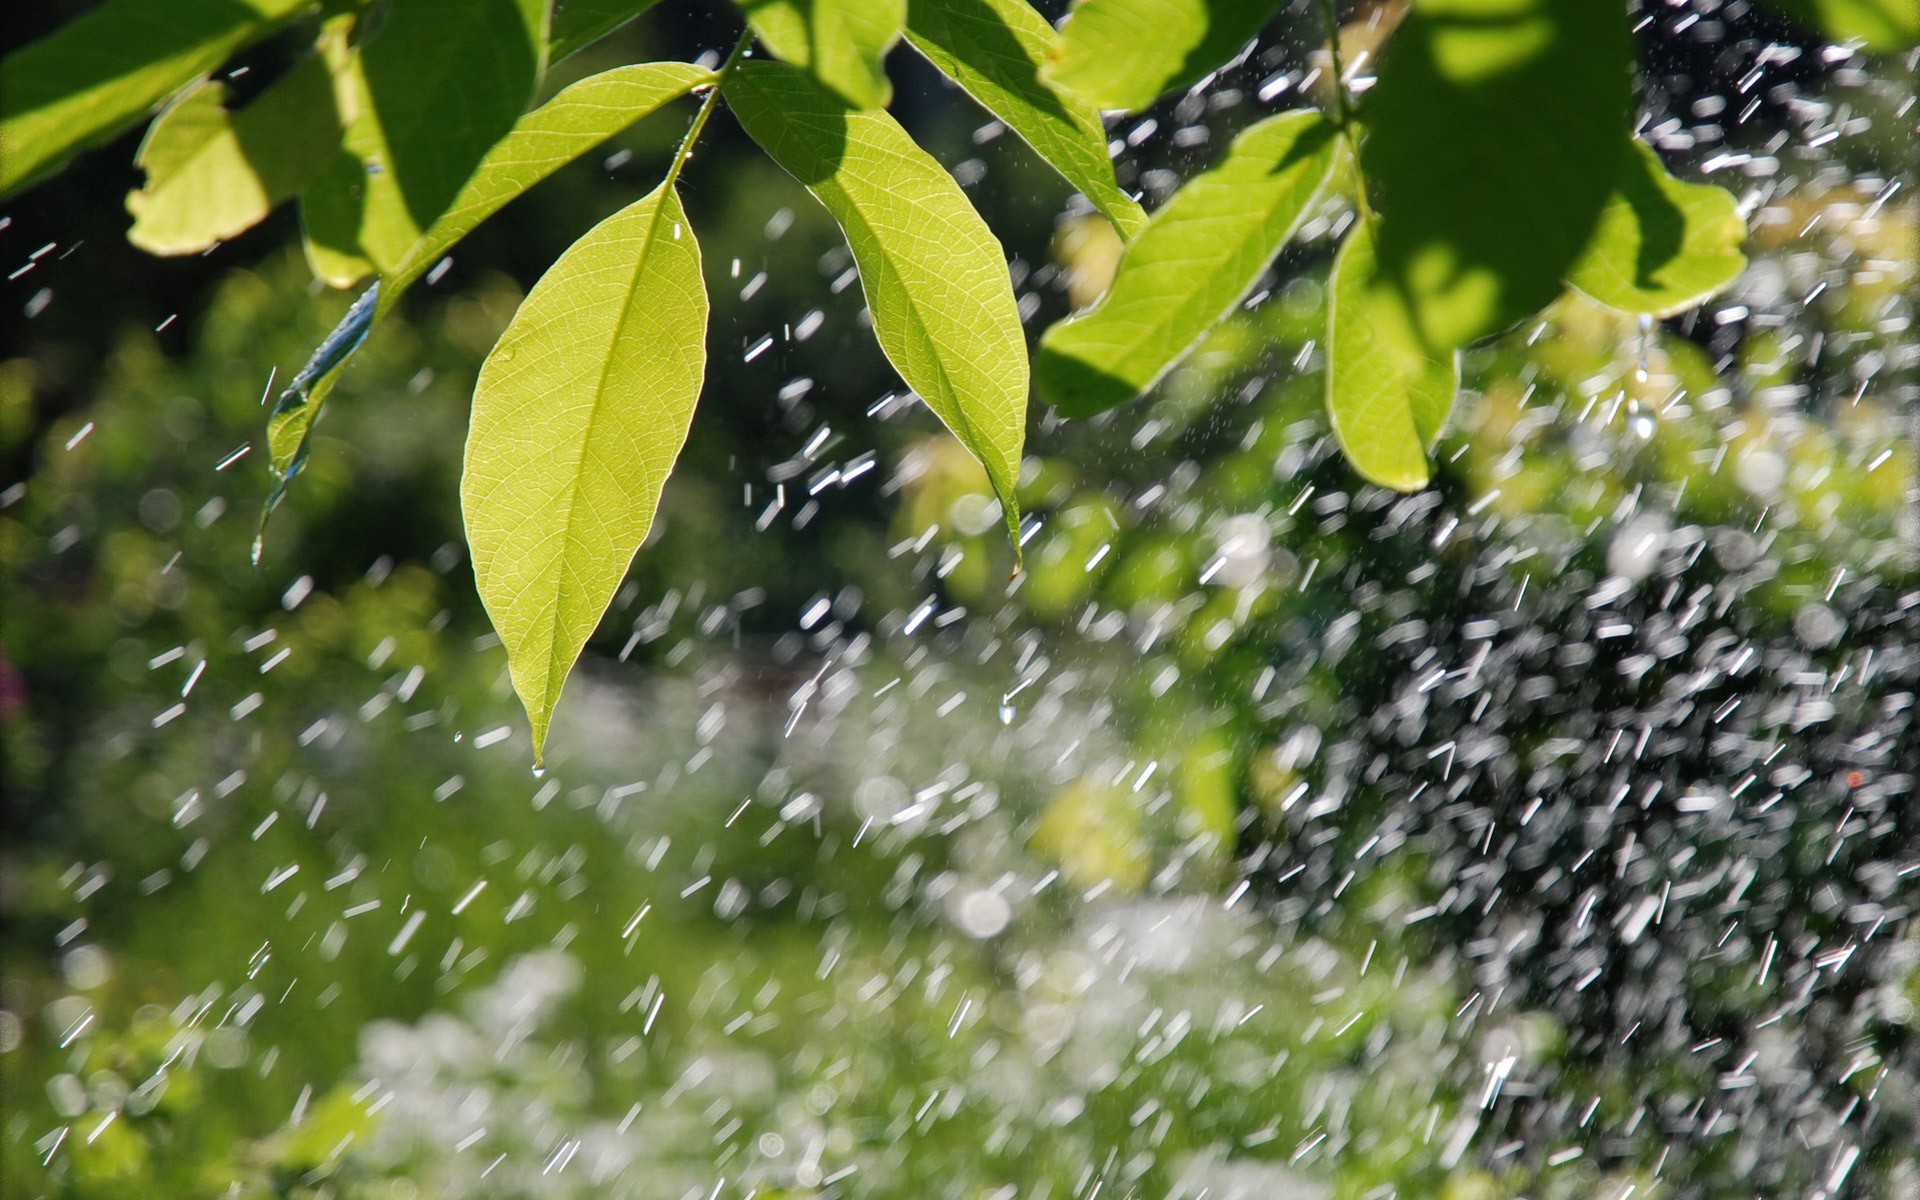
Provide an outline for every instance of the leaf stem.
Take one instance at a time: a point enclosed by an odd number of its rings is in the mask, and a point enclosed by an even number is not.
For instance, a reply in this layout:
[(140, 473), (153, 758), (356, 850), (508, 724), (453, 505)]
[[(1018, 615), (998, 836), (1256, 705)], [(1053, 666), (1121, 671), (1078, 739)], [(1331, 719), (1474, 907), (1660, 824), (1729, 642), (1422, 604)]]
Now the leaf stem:
[(691, 156), (694, 148), (720, 97), (724, 83), (734, 67), (752, 43), (753, 33), (750, 26), (743, 30), (726, 59), (714, 74), (700, 108), (676, 151), (672, 162), (663, 180), (662, 191), (669, 191), (673, 189), (684, 166)]
[(1323, 0), (1322, 7), (1327, 31), (1331, 76), (1330, 85), (1332, 96), (1333, 114), (1336, 124), (1343, 134), (1347, 132), (1350, 119), (1340, 47), (1340, 26), (1338, 16), (1338, 0)]
[(1322, 0), (1322, 9), (1327, 30), (1331, 76), (1332, 117), (1340, 138), (1346, 145), (1353, 173), (1356, 206), (1362, 219), (1371, 220), (1373, 215), (1367, 196), (1365, 179), (1359, 168), (1359, 148), (1348, 97), (1340, 48), (1339, 0)]

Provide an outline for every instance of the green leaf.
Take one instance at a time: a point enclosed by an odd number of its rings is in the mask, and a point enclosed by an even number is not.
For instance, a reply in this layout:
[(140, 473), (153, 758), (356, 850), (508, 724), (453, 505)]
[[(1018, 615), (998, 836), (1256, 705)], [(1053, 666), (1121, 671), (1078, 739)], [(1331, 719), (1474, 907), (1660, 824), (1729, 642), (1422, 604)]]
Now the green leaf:
[(863, 286), (877, 340), (898, 372), (984, 466), (1018, 546), (1019, 513), (1015, 493), (1024, 442), (1028, 376), (1026, 347), (1003, 249), (951, 177), (884, 112), (850, 109), (805, 74), (781, 63), (742, 61), (725, 86), (726, 98), (746, 132), (825, 206), (845, 231)]
[(884, 58), (899, 39), (907, 19), (907, 0), (740, 0), (757, 37), (777, 59), (809, 71), (818, 81), (857, 108), (884, 108), (891, 100), (891, 85), (884, 68)]
[(146, 187), (128, 194), (127, 206), (135, 221), (128, 238), (138, 247), (160, 256), (199, 253), (252, 227), (314, 179), (338, 152), (341, 130), (326, 62), (315, 55), (304, 60), (237, 113), (224, 107), (226, 88), (217, 82), (208, 82), (182, 95), (152, 124), (135, 160), (146, 173)]
[(302, 214), (317, 270), (334, 286), (350, 286), (366, 273), (365, 265), (389, 271), (426, 228), (442, 214), (489, 148), (510, 130), (531, 97), (545, 43), (544, 0), (395, 0), (378, 30), (337, 77), (341, 110), (350, 114), (343, 153), (302, 197)]
[[(377, 321), (398, 302), (404, 291), (475, 227), (524, 191), (634, 123), (714, 77), (712, 72), (684, 62), (636, 64), (604, 72), (573, 84), (524, 117), (507, 137), (495, 144), (439, 220), (407, 252), (386, 277), (372, 320)], [(308, 436), (344, 359), (340, 360), (302, 389), (288, 388), (270, 419), (268, 437), (274, 471), (283, 483), (297, 470)]]
[(537, 757), (542, 751), (561, 687), (651, 527), (663, 485), (685, 440), (703, 377), (708, 306), (697, 242), (674, 193), (663, 187), (609, 218), (576, 242), (536, 284), (482, 368), (473, 403), (462, 485), (463, 510), (479, 593), (508, 654), (511, 677), (530, 717)]
[(529, 188), (643, 118), (715, 78), (713, 72), (689, 63), (661, 62), (620, 67), (580, 80), (525, 116), (486, 155), (444, 213), (407, 252), (390, 273), (394, 282), (381, 308), (389, 308), (401, 292), (474, 228)]
[(1459, 386), (1458, 352), (1447, 351), (1437, 355), (1425, 348), (1405, 302), (1390, 281), (1379, 276), (1373, 222), (1361, 220), (1347, 238), (1338, 254), (1330, 282), (1327, 384), (1328, 410), (1337, 438), (1351, 464), (1369, 481), (1406, 492), (1424, 487), (1430, 478), (1427, 453), (1449, 414)]
[(217, 67), (236, 50), (267, 33), (308, 6), (312, 0), (111, 0), (0, 61), (0, 197), (59, 165), (73, 153), (107, 139), (196, 79)]
[(594, 43), (653, 7), (659, 0), (558, 0), (552, 13), (548, 49), (548, 64), (553, 64)]
[(1130, 240), (1147, 224), (1145, 211), (1117, 185), (1100, 116), (1089, 104), (1049, 89), (1038, 77), (1054, 36), (1052, 28), (1025, 0), (914, 0), (908, 12), (907, 38), (920, 53), (1020, 136)]
[(1911, 0), (1766, 0), (1768, 5), (1838, 41), (1858, 40), (1870, 50), (1882, 53), (1896, 53), (1920, 44), (1920, 7)]
[(1428, 0), (1415, 6), (1389, 43), (1362, 112), (1368, 130), (1360, 161), (1375, 208), (1385, 218), (1378, 232), (1380, 270), (1407, 294), (1423, 338), (1437, 350), (1453, 349), (1513, 325), (1556, 296), (1569, 269), (1589, 241), (1616, 180), (1633, 106), (1632, 44), (1624, 5), (1594, 0)]
[[(350, 288), (380, 270), (361, 246), (362, 224), (366, 217), (364, 206), (368, 174), (365, 164), (354, 153), (336, 154), (317, 181), (301, 193), (299, 200), (303, 246), (314, 276), (333, 288)], [(404, 227), (380, 239), (390, 244), (405, 239)]]
[(1567, 282), (1601, 303), (1633, 313), (1665, 316), (1691, 309), (1730, 284), (1746, 266), (1741, 249), (1747, 231), (1733, 195), (1719, 187), (1680, 181), (1668, 173), (1653, 148), (1634, 138), (1632, 151), (1622, 158), (1622, 177), (1603, 211), (1593, 238), (1567, 275)]
[[(364, 163), (342, 146), (317, 180), (299, 195), (303, 248), (315, 277), (336, 287), (349, 287), (377, 270), (360, 250), (357, 238), (358, 208), (343, 207), (343, 202), (358, 202), (365, 175)], [(362, 67), (350, 39), (357, 23), (357, 14), (343, 13), (329, 19), (315, 45), (316, 53), (326, 64), (333, 81), (335, 108), (343, 124), (342, 141), (347, 127), (353, 124), (367, 103)]]
[(1333, 170), (1337, 140), (1333, 125), (1315, 111), (1285, 113), (1259, 122), (1237, 136), (1220, 163), (1189, 181), (1156, 213), (1147, 228), (1124, 252), (1110, 292), (1096, 308), (1051, 327), (1042, 338), (1036, 361), (1036, 388), (1042, 398), (1068, 417), (1088, 417), (1138, 397), (1183, 358), (1251, 290), (1322, 191)]
[(1149, 107), (1159, 96), (1188, 86), (1223, 64), (1258, 34), (1279, 7), (1279, 0), (1077, 0), (1055, 43), (1051, 59), (1042, 70), (1042, 78), (1102, 109), (1136, 111)]

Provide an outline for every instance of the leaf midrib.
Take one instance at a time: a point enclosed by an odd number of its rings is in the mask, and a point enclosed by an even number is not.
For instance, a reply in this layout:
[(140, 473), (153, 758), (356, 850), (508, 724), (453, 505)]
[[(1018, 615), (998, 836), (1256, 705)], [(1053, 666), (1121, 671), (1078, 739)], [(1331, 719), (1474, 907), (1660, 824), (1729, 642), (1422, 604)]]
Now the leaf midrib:
[[(583, 473), (580, 469), (600, 418), (613, 363), (612, 348), (619, 343), (634, 313), (640, 291), (638, 284), (656, 240), (661, 218), (671, 191), (656, 192), (658, 198), (644, 232), (625, 299), (621, 302), (619, 318), (608, 341), (608, 353), (601, 357), (586, 423), (580, 441), (581, 453), (575, 460), (566, 491), (565, 512), (561, 533), (562, 546), (573, 543)], [(555, 600), (548, 639), (548, 660), (545, 684), (548, 704), (557, 699), (560, 687), (572, 667), (572, 659), (562, 661), (560, 650), (561, 610), (569, 595), (564, 556), (554, 555), (553, 570)]]

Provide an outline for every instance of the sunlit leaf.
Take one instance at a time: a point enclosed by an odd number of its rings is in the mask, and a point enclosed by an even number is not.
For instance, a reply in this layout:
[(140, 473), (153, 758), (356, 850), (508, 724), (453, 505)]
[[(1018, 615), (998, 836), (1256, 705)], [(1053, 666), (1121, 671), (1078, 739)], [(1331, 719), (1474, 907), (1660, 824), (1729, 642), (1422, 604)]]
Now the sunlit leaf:
[(951, 177), (884, 112), (851, 110), (804, 73), (776, 62), (742, 62), (726, 85), (727, 100), (747, 133), (815, 195), (841, 225), (855, 258), (878, 341), (901, 376), (983, 464), (1003, 508), (1009, 531), (1017, 537), (1019, 518), (1015, 492), (1024, 441), (1029, 365), (1004, 251)]
[(760, 42), (779, 60), (808, 70), (817, 80), (857, 108), (882, 108), (890, 102), (891, 90), (883, 60), (902, 34), (907, 18), (906, 0), (742, 0), (742, 5)]
[(1156, 213), (1145, 231), (1125, 251), (1109, 294), (1095, 309), (1055, 325), (1043, 336), (1036, 362), (1036, 387), (1042, 399), (1070, 418), (1091, 416), (1138, 397), (1186, 355), (1208, 331), (1246, 296), (1302, 219), (1331, 174), (1337, 142), (1332, 125), (1317, 112), (1293, 112), (1262, 120), (1236, 138), (1219, 164), (1190, 180)]
[(1630, 312), (1663, 317), (1692, 308), (1730, 284), (1746, 266), (1741, 247), (1747, 233), (1734, 196), (1720, 187), (1679, 181), (1667, 172), (1653, 148), (1635, 138), (1632, 152), (1622, 158), (1623, 172), (1615, 193), (1609, 198), (1593, 238), (1567, 276), (1567, 281), (1601, 303)]
[(1056, 41), (1052, 55), (1042, 74), (1047, 81), (1102, 109), (1136, 111), (1148, 107), (1161, 95), (1190, 85), (1223, 64), (1257, 35), (1279, 7), (1278, 0), (1078, 0)]
[(1100, 116), (1090, 104), (1047, 87), (1038, 76), (1054, 36), (1052, 28), (1025, 0), (915, 0), (909, 10), (907, 36), (915, 48), (1023, 139), (1130, 239), (1146, 225), (1145, 211), (1117, 185)]
[(552, 11), (548, 47), (548, 65), (556, 63), (608, 35), (653, 7), (659, 0), (559, 0)]
[(142, 117), (183, 87), (218, 66), (237, 49), (262, 36), (309, 5), (312, 0), (111, 0), (0, 61), (0, 195), (5, 195), (80, 150), (103, 140)]
[(1920, 5), (1910, 0), (1765, 0), (1768, 5), (1818, 30), (1836, 41), (1857, 40), (1873, 51), (1892, 54), (1920, 44)]
[(663, 62), (630, 65), (609, 70), (573, 84), (524, 117), (486, 155), (443, 214), (392, 269), (396, 293), (428, 269), (467, 233), (535, 184), (658, 109), (714, 78), (712, 72), (689, 63)]
[(1328, 411), (1338, 440), (1351, 464), (1369, 480), (1398, 490), (1414, 490), (1425, 486), (1430, 476), (1426, 455), (1452, 408), (1459, 383), (1458, 352), (1435, 353), (1428, 351), (1417, 333), (1406, 304), (1391, 282), (1378, 275), (1374, 222), (1358, 222), (1339, 251), (1330, 282), (1327, 384)]
[(538, 754), (566, 678), (650, 528), (662, 488), (684, 442), (704, 375), (708, 305), (697, 244), (675, 194), (662, 188), (607, 219), (574, 244), (536, 284), (485, 363), (476, 388), (462, 480), (463, 511), (479, 593), (508, 654), (512, 680), (528, 712)]
[(1386, 219), (1378, 232), (1380, 269), (1407, 293), (1421, 335), (1438, 350), (1458, 347), (1516, 323), (1555, 297), (1572, 263), (1588, 243), (1617, 178), (1633, 102), (1632, 45), (1624, 6), (1590, 0), (1429, 0), (1416, 6), (1385, 48), (1377, 85), (1366, 95), (1362, 167), (1376, 207)]
[(425, 229), (443, 213), (489, 148), (512, 128), (532, 94), (545, 44), (544, 0), (403, 0), (390, 6), (376, 32), (335, 80), (342, 110), (350, 114), (343, 152), (302, 198), (302, 215), (317, 271), (334, 286), (349, 286), (367, 273), (363, 264), (390, 271)]
[[(384, 279), (376, 310), (369, 314), (371, 321), (385, 315), (409, 287), (476, 226), (539, 181), (661, 107), (714, 77), (710, 71), (689, 64), (673, 62), (624, 66), (578, 81), (520, 120), (511, 133), (492, 148), (438, 221), (412, 246)], [(344, 359), (314, 377), (305, 388), (288, 387), (269, 421), (269, 442), (274, 472), (284, 481), (296, 470), (308, 436)]]
[(226, 88), (210, 81), (183, 95), (154, 121), (135, 160), (146, 174), (146, 186), (128, 195), (127, 206), (135, 221), (128, 239), (151, 253), (167, 255), (197, 253), (250, 228), (314, 179), (338, 151), (341, 133), (329, 72), (321, 57), (309, 57), (238, 112), (225, 108)]

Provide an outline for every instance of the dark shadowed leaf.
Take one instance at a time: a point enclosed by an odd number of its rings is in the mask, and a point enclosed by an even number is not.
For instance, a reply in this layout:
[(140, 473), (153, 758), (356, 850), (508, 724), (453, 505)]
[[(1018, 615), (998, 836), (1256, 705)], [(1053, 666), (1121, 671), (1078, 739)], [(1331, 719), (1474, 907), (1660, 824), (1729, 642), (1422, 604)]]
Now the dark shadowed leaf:
[(548, 64), (552, 65), (606, 36), (653, 7), (659, 0), (558, 0), (552, 12), (548, 46)]
[(1552, 299), (1589, 240), (1616, 179), (1633, 102), (1632, 47), (1624, 6), (1590, 0), (1431, 0), (1416, 6), (1387, 46), (1376, 85), (1362, 109), (1368, 130), (1360, 155), (1369, 190), (1385, 220), (1378, 231), (1380, 270), (1406, 292), (1422, 336), (1439, 351), (1458, 347), (1516, 323)]

